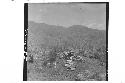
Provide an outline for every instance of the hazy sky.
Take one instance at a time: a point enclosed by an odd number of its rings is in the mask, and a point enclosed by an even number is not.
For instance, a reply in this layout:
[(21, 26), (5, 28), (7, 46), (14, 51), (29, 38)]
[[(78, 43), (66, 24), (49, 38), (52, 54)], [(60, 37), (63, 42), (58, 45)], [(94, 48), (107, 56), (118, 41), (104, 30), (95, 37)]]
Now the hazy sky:
[(85, 25), (91, 28), (104, 29), (106, 28), (106, 4), (97, 4), (93, 3), (95, 4), (81, 3), (49, 3), (47, 4), (43, 3), (45, 4), (39, 3), (30, 3), (28, 6), (28, 20), (31, 21), (42, 23), (44, 23), (54, 25), (59, 25), (67, 27), (74, 25)]

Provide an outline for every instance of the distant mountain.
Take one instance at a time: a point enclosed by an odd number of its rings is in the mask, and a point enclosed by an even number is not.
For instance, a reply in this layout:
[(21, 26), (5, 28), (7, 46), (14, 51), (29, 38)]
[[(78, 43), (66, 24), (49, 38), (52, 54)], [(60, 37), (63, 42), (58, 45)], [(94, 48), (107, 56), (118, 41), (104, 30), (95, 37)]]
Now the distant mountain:
[(104, 30), (98, 30), (89, 28), (85, 26), (79, 25), (75, 25), (71, 26), (68, 28), (67, 28), (60, 26), (50, 25), (43, 23), (39, 23), (31, 22), (32, 21), (28, 22), (28, 33), (31, 34), (32, 34), (32, 40), (31, 37), (28, 37), (30, 42), (35, 44), (32, 45), (35, 45), (40, 46), (41, 44), (50, 45), (58, 45), (56, 44), (63, 45), (72, 46), (74, 45), (81, 46), (86, 42), (88, 42), (94, 45), (101, 45), (106, 44), (106, 31)]

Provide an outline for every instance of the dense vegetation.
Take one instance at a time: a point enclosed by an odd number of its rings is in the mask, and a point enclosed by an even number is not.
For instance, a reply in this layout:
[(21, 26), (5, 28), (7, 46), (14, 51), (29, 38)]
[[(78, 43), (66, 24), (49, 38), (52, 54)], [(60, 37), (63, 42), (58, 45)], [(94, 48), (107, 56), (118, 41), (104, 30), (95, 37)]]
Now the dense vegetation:
[(61, 26), (48, 25), (43, 23), (40, 24), (32, 22), (29, 22), (28, 33), (28, 72), (29, 70), (28, 75), (29, 76), (28, 80), (74, 80), (78, 81), (83, 80), (105, 80), (106, 70), (106, 32), (102, 30), (91, 29), (84, 26), (78, 25), (74, 25), (68, 28), (65, 28)]

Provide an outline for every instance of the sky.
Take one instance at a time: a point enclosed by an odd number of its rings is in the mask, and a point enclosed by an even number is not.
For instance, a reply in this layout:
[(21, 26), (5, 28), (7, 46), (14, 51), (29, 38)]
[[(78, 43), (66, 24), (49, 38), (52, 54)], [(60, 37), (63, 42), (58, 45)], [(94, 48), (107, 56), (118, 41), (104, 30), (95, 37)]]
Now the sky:
[(28, 6), (28, 19), (29, 21), (33, 21), (39, 23), (44, 23), (52, 25), (56, 25), (60, 26), (69, 27), (73, 25), (81, 25), (88, 26), (89, 28), (105, 30), (106, 28), (106, 5), (104, 2), (103, 4), (97, 3), (99, 4), (95, 3), (93, 4), (91, 3), (29, 3)]

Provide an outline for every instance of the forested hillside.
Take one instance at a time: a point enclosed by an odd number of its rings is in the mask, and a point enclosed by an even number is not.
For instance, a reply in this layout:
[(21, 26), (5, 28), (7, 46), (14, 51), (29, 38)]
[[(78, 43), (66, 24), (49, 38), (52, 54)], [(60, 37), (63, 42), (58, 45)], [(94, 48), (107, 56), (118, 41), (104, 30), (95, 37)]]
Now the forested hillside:
[[(100, 30), (88, 28), (86, 26), (78, 25), (74, 25), (67, 28), (60, 26), (50, 25), (43, 23), (39, 23), (31, 22), (32, 21), (28, 22), (28, 59), (28, 76), (29, 76), (28, 80), (54, 80), (105, 80), (106, 70), (106, 31), (104, 30)], [(35, 73), (35, 74), (32, 73), (36, 72)]]

